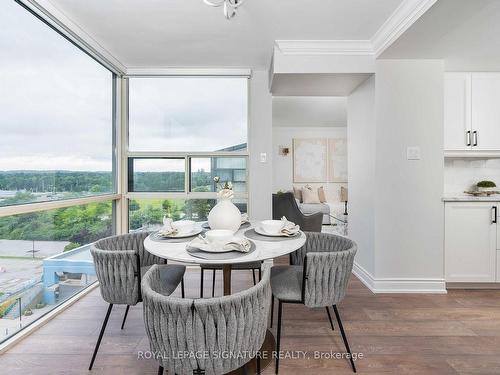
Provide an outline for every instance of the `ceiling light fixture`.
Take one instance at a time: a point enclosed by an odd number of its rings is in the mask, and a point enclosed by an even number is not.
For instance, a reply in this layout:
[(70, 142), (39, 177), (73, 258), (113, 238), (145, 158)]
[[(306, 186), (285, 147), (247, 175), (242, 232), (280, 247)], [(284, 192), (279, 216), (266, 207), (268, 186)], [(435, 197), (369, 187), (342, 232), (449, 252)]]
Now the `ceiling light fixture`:
[(245, 0), (218, 0), (214, 1), (210, 0), (203, 0), (205, 4), (206, 4), (213, 7), (218, 7), (223, 6), (224, 11), (224, 15), (227, 20), (229, 20), (235, 16), (236, 14), (237, 9), (243, 4)]

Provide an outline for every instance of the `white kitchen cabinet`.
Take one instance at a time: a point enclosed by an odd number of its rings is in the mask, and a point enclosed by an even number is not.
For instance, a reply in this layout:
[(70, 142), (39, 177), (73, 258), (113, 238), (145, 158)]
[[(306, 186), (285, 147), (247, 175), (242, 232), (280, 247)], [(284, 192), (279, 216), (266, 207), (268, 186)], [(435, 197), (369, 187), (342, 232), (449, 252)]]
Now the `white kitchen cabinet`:
[(496, 264), (497, 272), (496, 281), (499, 282), (500, 282), (500, 254), (500, 250), (497, 250), (497, 260)]
[(471, 98), (472, 118), (471, 122), (472, 138), (472, 148), (479, 150), (500, 150), (500, 73), (472, 73), (471, 90)]
[(473, 73), (446, 73), (444, 80), (444, 147), (445, 151), (482, 153), (487, 152), (500, 152), (500, 95), (500, 73), (495, 72)]
[(446, 282), (497, 282), (497, 228), (495, 210), (497, 203), (493, 202), (445, 202), (445, 276)]
[(444, 85), (444, 146), (445, 150), (471, 150), (471, 134), (470, 93), (471, 73), (446, 73)]

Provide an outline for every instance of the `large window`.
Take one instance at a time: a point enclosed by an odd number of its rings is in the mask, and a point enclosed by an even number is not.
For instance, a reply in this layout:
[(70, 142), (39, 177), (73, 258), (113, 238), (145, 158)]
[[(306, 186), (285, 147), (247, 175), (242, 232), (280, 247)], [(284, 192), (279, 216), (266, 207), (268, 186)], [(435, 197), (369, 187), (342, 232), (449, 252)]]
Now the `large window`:
[(247, 183), (247, 82), (248, 78), (206, 77), (133, 77), (129, 80), (128, 185), (129, 211), (129, 230), (150, 229), (160, 224), (163, 215), (174, 219), (189, 218), (200, 221), (206, 219), (217, 198), (217, 188), (213, 177), (219, 177), (221, 182), (232, 182), (236, 203), (242, 212), (246, 212), (248, 196)]
[(115, 186), (114, 125), (115, 77), (112, 73), (49, 26), (12, 0), (1, 0), (0, 5), (0, 302), (0, 342), (6, 339), (85, 288), (95, 280), (95, 273), (88, 244), (115, 232)]
[(110, 193), (113, 189), (112, 164), (112, 154), (113, 84), (112, 73), (13, 1), (0, 1), (0, 206), (14, 205), (24, 203), (57, 200)]

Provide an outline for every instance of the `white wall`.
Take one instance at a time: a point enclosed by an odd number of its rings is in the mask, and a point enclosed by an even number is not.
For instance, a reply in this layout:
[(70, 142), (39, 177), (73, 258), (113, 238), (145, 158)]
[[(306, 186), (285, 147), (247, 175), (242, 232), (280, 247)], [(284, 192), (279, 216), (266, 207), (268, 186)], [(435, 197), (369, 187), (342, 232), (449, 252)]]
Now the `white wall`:
[[(266, 219), (271, 218), (272, 210), (272, 97), (269, 91), (268, 76), (268, 71), (253, 71), (249, 87), (250, 94), (249, 135), (249, 189), (250, 193), (249, 200), (249, 213), (253, 219)], [(260, 159), (260, 153), (267, 153), (267, 163), (261, 163)]]
[[(349, 215), (349, 234), (358, 244), (359, 249), (356, 258), (356, 273), (373, 289), (379, 292), (444, 291), (443, 239), (444, 235), (444, 218), (442, 198), (444, 166), (442, 146), (443, 142), (443, 83), (444, 65), (442, 61), (428, 60), (378, 60), (375, 75), (352, 93), (348, 100)], [(419, 146), (421, 151), (421, 160), (413, 161), (407, 160), (406, 151), (408, 146)]]
[(357, 55), (323, 54), (313, 54), (309, 55), (303, 54), (284, 53), (278, 48), (274, 48), (272, 69), (272, 73), (276, 74), (285, 73), (351, 73), (371, 73), (375, 72), (376, 62), (374, 55)]
[[(424, 282), (434, 280), (444, 280), (443, 255), (444, 218), (442, 198), (444, 165), (443, 152), (443, 83), (444, 65), (442, 61), (432, 60), (377, 60), (375, 93), (376, 111), (376, 159), (375, 236), (375, 278), (413, 279)], [(406, 160), (406, 150), (407, 146), (419, 146), (421, 150), (421, 160), (415, 161)]]
[(375, 273), (374, 264), (375, 249), (374, 242), (375, 214), (374, 210), (375, 196), (375, 148), (375, 77), (372, 76), (354, 91), (348, 98), (348, 124), (347, 129), (348, 151), (349, 212), (349, 236), (358, 244), (358, 252), (356, 256), (356, 263), (372, 275)]
[[(273, 127), (273, 193), (279, 190), (286, 191), (291, 190), (293, 185), (300, 186), (306, 185), (303, 183), (293, 183), (293, 152), (292, 150), (293, 138), (346, 138), (346, 127), (286, 127), (280, 126), (278, 127)], [(336, 183), (329, 183), (325, 182), (316, 184), (310, 183), (311, 186), (324, 186), (328, 202), (340, 202), (340, 187), (348, 184)], [(286, 157), (279, 155), (279, 146), (284, 146), (289, 147), (290, 153)]]

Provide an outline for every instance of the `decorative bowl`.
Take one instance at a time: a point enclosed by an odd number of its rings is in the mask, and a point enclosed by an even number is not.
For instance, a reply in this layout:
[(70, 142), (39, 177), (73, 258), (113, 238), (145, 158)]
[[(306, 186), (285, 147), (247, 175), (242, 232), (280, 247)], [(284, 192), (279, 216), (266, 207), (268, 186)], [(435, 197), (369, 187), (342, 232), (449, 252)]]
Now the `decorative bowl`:
[(221, 247), (223, 246), (232, 240), (234, 235), (233, 232), (234, 231), (222, 229), (217, 229), (215, 230), (210, 230), (205, 233), (205, 237), (207, 241), (217, 247)]
[(284, 222), (280, 220), (265, 220), (261, 222), (261, 227), (266, 233), (273, 234), (278, 234), (282, 230), (284, 226)]
[(175, 221), (171, 224), (173, 229), (177, 230), (180, 235), (189, 233), (193, 231), (194, 230), (195, 222), (190, 220), (181, 220), (179, 221)]

